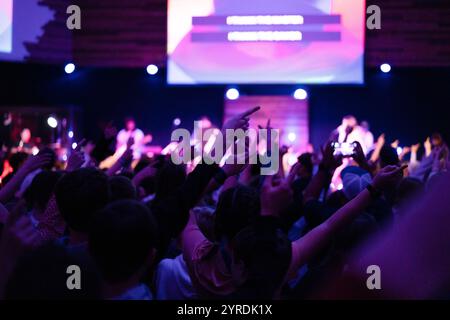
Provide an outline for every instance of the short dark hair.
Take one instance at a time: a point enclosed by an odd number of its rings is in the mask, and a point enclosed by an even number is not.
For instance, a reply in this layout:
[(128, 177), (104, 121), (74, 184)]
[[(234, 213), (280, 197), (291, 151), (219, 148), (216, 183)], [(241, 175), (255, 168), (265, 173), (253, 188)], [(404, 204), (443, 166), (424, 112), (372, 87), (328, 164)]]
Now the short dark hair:
[(241, 299), (273, 299), (275, 293), (281, 286), (288, 270), (292, 257), (292, 245), (286, 234), (276, 227), (272, 221), (261, 218), (261, 221), (252, 224), (242, 230), (238, 233), (233, 241), (234, 255), (236, 261), (240, 261), (244, 263), (246, 272), (246, 281), (238, 289), (234, 295), (234, 298)]
[(313, 172), (313, 167), (312, 154), (310, 153), (303, 153), (298, 157), (298, 161), (307, 171), (311, 176)]
[(125, 124), (129, 122), (130, 122), (130, 121), (135, 123), (136, 122), (134, 118), (135, 117), (130, 116), (126, 116), (128, 117), (125, 117), (124, 122)]
[(437, 140), (438, 145), (441, 145), (445, 143), (443, 137), (440, 133), (436, 132), (434, 132), (431, 136), (431, 140), (434, 141), (432, 140)]
[(148, 207), (136, 200), (121, 200), (112, 203), (96, 214), (93, 218), (89, 233), (89, 249), (95, 262), (103, 277), (109, 283), (118, 283), (127, 280), (144, 266), (153, 248), (156, 248), (157, 234), (157, 228), (156, 223)]
[(171, 195), (179, 189), (186, 179), (186, 169), (184, 165), (176, 165), (171, 161), (166, 161), (157, 172), (155, 184), (155, 204)]
[(136, 188), (133, 183), (128, 177), (118, 175), (109, 178), (109, 183), (111, 195), (110, 197), (110, 201), (114, 201), (124, 199), (137, 199), (137, 195)]
[(60, 179), (55, 188), (55, 195), (58, 208), (61, 214), (70, 228), (76, 231), (87, 233), (89, 224), (92, 217), (95, 212), (101, 209), (108, 203), (110, 196), (108, 177), (104, 172), (94, 168), (82, 168), (71, 172), (70, 172)]
[(346, 120), (355, 119), (356, 121), (356, 117), (354, 115), (348, 114), (349, 115), (346, 115), (342, 118)]
[(215, 224), (215, 234), (218, 240), (224, 238), (231, 241), (237, 233), (250, 224), (259, 216), (260, 204), (259, 195), (255, 189), (243, 185), (239, 185), (225, 191), (220, 195), (216, 209)]
[(379, 158), (381, 167), (385, 167), (391, 165), (398, 165), (401, 163), (400, 162), (396, 149), (386, 145), (381, 148), (380, 152), (380, 156)]
[[(96, 270), (88, 263), (82, 259), (72, 254), (64, 247), (52, 242), (50, 242), (32, 251), (25, 253), (19, 260), (12, 274), (8, 280), (5, 294), (5, 298), (14, 300), (21, 299), (33, 299), (69, 300), (77, 299), (101, 299), (101, 290), (100, 279)], [(68, 278), (67, 268), (72, 265), (76, 265), (80, 267), (81, 275), (81, 288), (76, 290), (69, 290), (66, 283)]]

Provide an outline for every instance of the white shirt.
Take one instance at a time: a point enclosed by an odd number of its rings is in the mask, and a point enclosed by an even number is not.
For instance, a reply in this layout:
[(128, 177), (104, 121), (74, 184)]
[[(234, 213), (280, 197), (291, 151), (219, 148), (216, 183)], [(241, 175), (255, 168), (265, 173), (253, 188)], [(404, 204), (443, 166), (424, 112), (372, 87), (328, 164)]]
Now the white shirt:
[(136, 129), (132, 131), (128, 131), (125, 129), (120, 130), (117, 136), (116, 141), (116, 152), (119, 157), (125, 152), (129, 138), (134, 137), (134, 143), (132, 148), (133, 150), (133, 158), (138, 160), (141, 156), (141, 152), (142, 142), (144, 138), (144, 134), (141, 129)]
[(193, 287), (188, 271), (187, 266), (182, 255), (178, 255), (175, 259), (164, 259), (158, 264), (155, 283), (156, 287), (156, 300), (179, 300), (194, 299), (198, 297)]
[[(365, 135), (364, 130), (359, 126), (354, 127), (352, 131), (352, 132), (347, 135), (346, 131), (346, 127), (345, 127), (341, 125), (337, 129), (338, 135), (339, 133), (338, 142), (342, 143), (343, 141), (351, 143), (356, 142), (356, 141), (360, 143), (363, 150), (366, 155), (368, 151), (368, 146), (366, 146)], [(346, 136), (347, 138), (345, 141)]]

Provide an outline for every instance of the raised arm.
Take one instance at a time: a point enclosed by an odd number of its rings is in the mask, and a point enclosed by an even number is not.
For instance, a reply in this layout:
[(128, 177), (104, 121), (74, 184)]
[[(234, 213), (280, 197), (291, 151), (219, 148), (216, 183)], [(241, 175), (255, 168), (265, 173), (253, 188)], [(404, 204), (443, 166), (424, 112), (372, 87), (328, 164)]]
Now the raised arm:
[(363, 149), (361, 145), (358, 141), (355, 141), (356, 146), (355, 148), (354, 155), (352, 156), (355, 161), (359, 166), (361, 168), (365, 170), (373, 175), (373, 169), (369, 164), (364, 153)]
[(313, 200), (318, 199), (322, 191), (330, 182), (334, 172), (336, 168), (342, 164), (342, 156), (334, 156), (333, 153), (334, 151), (331, 143), (327, 143), (325, 149), (322, 148), (323, 158), (319, 166), (319, 170), (313, 178), (306, 188), (304, 192), (304, 203)]
[[(443, 176), (430, 186), (425, 195), (414, 200), (413, 205), (404, 208), (405, 213), (399, 215), (403, 217), (401, 223), (392, 228), (387, 229), (359, 248), (347, 262), (348, 269), (326, 285), (318, 298), (335, 299), (409, 299), (417, 300), (443, 298), (450, 283), (450, 254), (450, 214), (450, 197), (443, 196), (443, 190), (450, 190), (450, 176), (443, 172)], [(375, 265), (381, 269), (381, 290), (367, 290), (368, 266)]]
[(378, 197), (385, 188), (397, 182), (402, 176), (403, 171), (406, 166), (401, 167), (393, 166), (387, 166), (380, 171), (375, 177), (371, 186), (364, 190), (356, 197), (340, 209), (327, 220), (312, 230), (303, 237), (293, 243), (293, 257), (291, 262), (289, 274), (293, 273), (300, 267), (309, 261), (328, 243), (334, 235), (351, 222), (366, 209), (373, 199)]
[(134, 139), (133, 138), (129, 138), (127, 143), (127, 147), (123, 154), (120, 157), (106, 172), (108, 176), (112, 176), (122, 169), (122, 170), (129, 169), (131, 165), (131, 163), (133, 159), (133, 151), (131, 148), (134, 143)]
[(377, 162), (379, 158), (381, 150), (383, 147), (385, 143), (385, 133), (381, 134), (377, 140), (377, 142), (374, 150), (371, 156), (370, 161), (373, 163)]
[[(222, 169), (216, 164), (209, 165), (204, 163), (198, 165), (188, 176), (185, 182), (173, 196), (162, 201), (156, 208), (152, 208), (160, 230), (162, 246), (168, 243), (170, 238), (177, 237), (185, 227), (189, 217), (189, 211), (198, 203), (214, 176), (219, 183), (223, 183), (228, 177), (237, 174), (235, 165), (226, 166)], [(228, 129), (240, 129), (248, 128), (250, 115), (259, 110), (259, 106), (241, 114), (231, 119), (225, 123), (222, 132), (224, 132)]]
[(27, 176), (29, 174), (35, 170), (40, 168), (50, 163), (52, 155), (45, 153), (34, 156), (30, 156), (20, 168), (14, 175), (10, 181), (0, 190), (0, 203), (5, 203), (11, 199), (19, 188), (24, 180)]

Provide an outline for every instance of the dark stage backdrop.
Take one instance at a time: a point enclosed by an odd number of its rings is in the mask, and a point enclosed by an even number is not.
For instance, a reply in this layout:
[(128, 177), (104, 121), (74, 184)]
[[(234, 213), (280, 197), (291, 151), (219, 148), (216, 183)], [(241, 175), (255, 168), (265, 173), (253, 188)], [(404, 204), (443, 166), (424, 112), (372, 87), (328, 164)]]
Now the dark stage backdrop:
[[(166, 85), (164, 71), (154, 79), (146, 73), (144, 68), (134, 69), (109, 69), (81, 68), (71, 75), (65, 75), (62, 66), (4, 63), (0, 63), (0, 106), (20, 105), (65, 106), (78, 106), (82, 111), (80, 126), (82, 132), (75, 132), (79, 138), (82, 134), (93, 138), (98, 132), (98, 125), (101, 121), (114, 120), (119, 127), (126, 114), (135, 116), (140, 127), (154, 135), (155, 143), (163, 145), (169, 141), (173, 118), (179, 117), (182, 121), (182, 126), (191, 129), (195, 120), (205, 115), (218, 125), (222, 122), (225, 86), (170, 87)], [(398, 138), (402, 144), (411, 144), (423, 139), (434, 131), (441, 131), (450, 139), (449, 113), (450, 89), (450, 69), (441, 68), (437, 69), (395, 69), (388, 75), (382, 74), (377, 70), (366, 71), (366, 84), (362, 86), (314, 86), (306, 87), (309, 93), (310, 127), (310, 140), (316, 146), (325, 141), (331, 130), (338, 125), (343, 115), (354, 114), (358, 119), (370, 121), (375, 136), (386, 131), (388, 141)], [(239, 88), (242, 95), (267, 95), (292, 94), (296, 87), (292, 86), (243, 86)]]
[[(55, 18), (47, 22), (42, 20), (42, 35), (35, 40), (26, 39), (25, 43), (26, 61), (32, 62), (60, 64), (71, 60), (78, 65), (89, 66), (144, 67), (152, 62), (162, 67), (166, 64), (166, 31), (167, 9), (166, 0), (40, 0), (38, 10)], [(366, 65), (375, 67), (385, 62), (404, 67), (443, 66), (450, 66), (450, 0), (367, 0), (367, 5), (377, 4), (382, 9), (382, 30), (366, 31)], [(30, 24), (29, 12), (35, 12), (37, 0), (31, 1), (15, 1), (15, 21), (24, 21), (24, 25), (13, 24), (13, 31), (19, 34), (25, 26)], [(82, 29), (71, 32), (66, 27), (66, 9), (71, 4), (78, 4), (82, 11)], [(39, 22), (33, 29), (34, 33), (40, 27)]]

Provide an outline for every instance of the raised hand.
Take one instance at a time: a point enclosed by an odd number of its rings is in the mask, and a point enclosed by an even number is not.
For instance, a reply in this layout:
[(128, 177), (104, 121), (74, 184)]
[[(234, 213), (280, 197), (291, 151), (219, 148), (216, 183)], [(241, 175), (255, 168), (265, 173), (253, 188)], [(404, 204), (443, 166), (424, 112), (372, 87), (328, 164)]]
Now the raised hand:
[(269, 130), (271, 129), (270, 122), (271, 124), (271, 120), (270, 117), (267, 121), (266, 125), (267, 126), (263, 127), (260, 125), (258, 125), (258, 128), (261, 129), (265, 129)]
[(81, 148), (85, 141), (85, 139), (83, 139), (77, 143), (77, 147), (73, 150), (72, 151), (68, 159), (66, 169), (68, 171), (73, 171), (78, 169), (82, 167), (82, 166), (85, 161), (85, 156), (83, 152), (82, 153)]
[(147, 178), (154, 177), (157, 173), (158, 171), (156, 167), (157, 163), (158, 165), (158, 160), (153, 160), (149, 165), (140, 171), (134, 176), (132, 181), (136, 185), (134, 186), (138, 186)]
[(342, 161), (343, 157), (342, 155), (334, 155), (334, 149), (331, 143), (327, 143), (325, 148), (322, 148), (322, 152), (323, 156), (321, 163), (322, 168), (330, 172), (334, 172), (335, 169), (342, 165)]
[(46, 166), (53, 161), (53, 155), (49, 153), (40, 153), (40, 154), (33, 156), (28, 157), (24, 164), (23, 164), (9, 182), (0, 189), (0, 202), (5, 203), (11, 199), (19, 189), (22, 183), (27, 176), (32, 172), (38, 169)]
[(385, 143), (385, 135), (383, 132), (378, 138), (376, 143), (375, 148), (371, 156), (370, 160), (373, 164), (374, 163), (379, 159), (380, 152), (383, 147)]
[(384, 146), (385, 142), (385, 135), (384, 133), (380, 135), (377, 140), (376, 147), (380, 149)]
[(418, 144), (413, 145), (410, 147), (411, 153), (417, 153), (421, 145), (420, 143), (416, 143)]
[(291, 203), (292, 199), (293, 192), (291, 186), (296, 174), (296, 170), (291, 170), (291, 172), (286, 179), (279, 179), (278, 175), (270, 176), (266, 176), (264, 183), (261, 190), (261, 216), (279, 216), (284, 209)]
[(127, 148), (123, 154), (120, 157), (106, 172), (108, 176), (111, 176), (121, 169), (127, 169), (131, 165), (133, 158), (133, 152), (131, 148)]
[(53, 157), (51, 154), (47, 153), (40, 153), (40, 154), (28, 157), (24, 164), (20, 167), (19, 171), (23, 172), (23, 173), (27, 174), (34, 171), (35, 170), (43, 167), (51, 163)]
[(373, 182), (373, 186), (378, 190), (382, 191), (389, 187), (394, 185), (400, 181), (403, 176), (403, 170), (407, 168), (409, 166), (405, 165), (404, 165), (400, 167), (396, 166), (387, 166), (380, 170), (378, 174), (374, 177)]
[(119, 159), (119, 163), (121, 164), (122, 168), (128, 167), (131, 163), (133, 159), (133, 150), (129, 148), (128, 147)]
[(249, 128), (249, 124), (250, 116), (259, 110), (261, 109), (258, 105), (257, 107), (250, 109), (245, 112), (241, 113), (225, 122), (222, 128), (222, 133), (225, 134), (227, 129), (238, 130), (236, 129), (241, 129), (246, 130)]
[(391, 143), (391, 147), (395, 149), (399, 146), (400, 141), (397, 139)]
[(429, 137), (428, 136), (425, 142), (424, 141), (425, 155), (428, 156), (431, 154), (432, 150), (432, 146), (431, 141)]
[(279, 216), (283, 209), (291, 202), (292, 198), (292, 190), (289, 183), (285, 180), (279, 180), (276, 175), (274, 176), (266, 176), (264, 183), (261, 189), (261, 216)]
[[(260, 130), (265, 129), (267, 130), (267, 135), (266, 139), (267, 143), (267, 148), (266, 152), (269, 153), (271, 153), (272, 145), (271, 141), (272, 137), (272, 133), (271, 128), (272, 130), (271, 124), (271, 120), (270, 118), (267, 120), (266, 127), (262, 127), (261, 125), (257, 125)], [(262, 141), (258, 141), (258, 143), (262, 143)], [(259, 140), (259, 135), (258, 138)]]
[(284, 156), (284, 155), (288, 153), (289, 149), (289, 147), (285, 145), (282, 145), (279, 150), (280, 158)]
[(354, 141), (356, 142), (353, 142), (355, 146), (354, 151), (353, 158), (359, 166), (363, 168), (367, 167), (367, 160), (365, 156), (364, 152), (361, 145), (358, 141)]
[(399, 156), (399, 160), (401, 161), (405, 156), (406, 155), (411, 152), (411, 148), (407, 146), (406, 146), (402, 148), (402, 151), (400, 155)]
[(286, 179), (288, 184), (291, 186), (298, 174), (301, 168), (301, 164), (298, 162), (292, 166), (288, 175)]
[(229, 177), (236, 175), (240, 173), (248, 166), (249, 162), (249, 153), (248, 146), (246, 146), (246, 149), (244, 154), (235, 154), (230, 156), (234, 158), (233, 159), (232, 163), (225, 163), (225, 164), (222, 168), (222, 169), (227, 175)]

